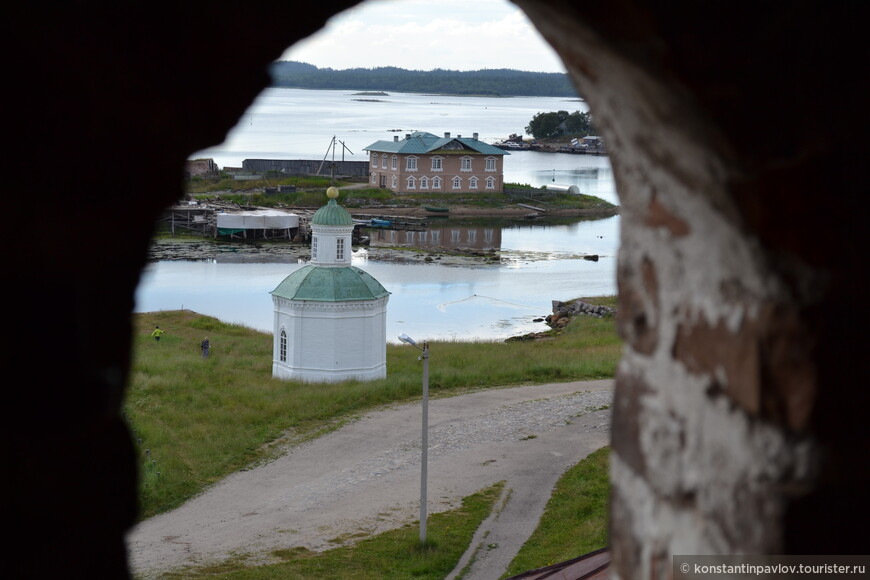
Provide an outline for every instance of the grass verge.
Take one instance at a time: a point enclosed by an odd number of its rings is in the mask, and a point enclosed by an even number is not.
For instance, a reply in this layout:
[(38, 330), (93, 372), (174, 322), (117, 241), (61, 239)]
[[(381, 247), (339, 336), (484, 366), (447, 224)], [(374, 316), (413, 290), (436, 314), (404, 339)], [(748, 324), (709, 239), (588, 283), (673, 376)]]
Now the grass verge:
[(610, 495), (609, 472), (610, 447), (605, 447), (591, 454), (577, 465), (567, 470), (556, 485), (538, 527), (511, 563), (503, 578), (566, 561), (604, 547), (608, 545), (608, 508)]
[[(516, 192), (529, 191), (530, 199), (502, 193), (484, 192), (459, 194), (430, 191), (413, 194), (399, 194), (385, 188), (362, 186), (358, 183), (337, 180), (336, 185), (340, 192), (338, 203), (347, 208), (356, 208), (374, 205), (383, 206), (420, 207), (429, 205), (440, 206), (450, 206), (463, 205), (486, 208), (501, 208), (515, 205), (520, 200), (528, 201), (536, 195), (551, 209), (604, 210), (617, 210), (616, 206), (598, 197), (583, 194), (575, 195), (560, 193), (549, 193), (542, 199), (535, 189), (526, 184), (505, 184), (505, 188)], [(299, 176), (291, 177), (272, 175), (257, 180), (235, 181), (228, 174), (216, 179), (195, 178), (187, 182), (186, 195), (198, 200), (207, 200), (215, 197), (243, 205), (263, 207), (320, 207), (323, 203), (325, 189), (332, 184), (330, 178), (313, 176)], [(273, 188), (279, 186), (294, 186), (297, 190), (293, 192), (265, 194), (265, 187)], [(357, 186), (349, 189), (349, 185)]]
[(425, 580), (441, 580), (451, 572), (471, 541), (472, 536), (480, 524), (489, 514), (500, 495), (503, 484), (499, 483), (463, 499), (461, 508), (432, 515), (427, 519), (427, 543), (420, 546), (418, 526), (410, 525), (365, 539), (351, 545), (320, 552), (314, 552), (301, 548), (274, 551), (271, 555), (276, 562), (264, 565), (252, 565), (244, 556), (207, 567), (170, 574), (165, 578), (218, 578), (234, 580), (258, 580), (271, 579), (294, 580), (402, 580), (410, 578)]

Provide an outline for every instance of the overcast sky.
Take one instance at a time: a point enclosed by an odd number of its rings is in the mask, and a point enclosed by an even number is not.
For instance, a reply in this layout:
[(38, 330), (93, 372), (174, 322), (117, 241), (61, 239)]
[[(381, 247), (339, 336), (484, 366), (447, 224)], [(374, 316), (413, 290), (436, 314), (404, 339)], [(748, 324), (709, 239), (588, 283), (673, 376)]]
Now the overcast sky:
[(305, 62), (323, 68), (343, 69), (393, 66), (410, 70), (430, 70), (438, 68), (453, 70), (471, 70), (505, 68), (537, 72), (566, 72), (560, 59), (517, 6), (506, 0), (368, 0), (332, 18), (322, 30), (288, 49), (280, 59)]

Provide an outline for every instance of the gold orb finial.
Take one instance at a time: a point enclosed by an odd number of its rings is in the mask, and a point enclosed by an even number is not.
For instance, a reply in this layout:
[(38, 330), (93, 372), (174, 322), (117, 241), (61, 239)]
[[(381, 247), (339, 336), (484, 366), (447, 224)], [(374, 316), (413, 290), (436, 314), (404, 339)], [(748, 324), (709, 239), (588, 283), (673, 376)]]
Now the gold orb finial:
[(327, 196), (331, 199), (336, 199), (339, 195), (339, 191), (336, 187), (332, 186), (326, 190), (326, 192)]

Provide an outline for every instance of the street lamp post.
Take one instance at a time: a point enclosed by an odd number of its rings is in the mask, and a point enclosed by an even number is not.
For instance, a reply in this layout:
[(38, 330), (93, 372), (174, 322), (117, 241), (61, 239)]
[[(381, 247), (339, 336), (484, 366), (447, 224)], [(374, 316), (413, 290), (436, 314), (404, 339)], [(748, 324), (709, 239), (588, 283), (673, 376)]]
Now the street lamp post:
[(420, 529), (419, 536), (421, 545), (425, 543), (426, 539), (427, 501), (428, 443), (428, 394), (429, 372), (429, 351), (428, 342), (424, 342), (422, 348), (406, 334), (400, 334), (398, 338), (403, 342), (418, 348), (422, 353), (419, 359), (423, 361), (422, 396), (422, 438), (421, 445), (422, 449), (421, 468), (420, 501)]

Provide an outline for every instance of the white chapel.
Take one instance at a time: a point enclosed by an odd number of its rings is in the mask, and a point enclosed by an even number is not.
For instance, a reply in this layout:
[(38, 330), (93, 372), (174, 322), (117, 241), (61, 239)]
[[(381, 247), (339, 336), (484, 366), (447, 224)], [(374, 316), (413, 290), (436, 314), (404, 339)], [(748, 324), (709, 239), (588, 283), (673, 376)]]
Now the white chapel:
[(390, 293), (373, 277), (361, 269), (351, 265), (353, 220), (350, 214), (335, 201), (339, 191), (333, 186), (327, 190), (328, 202), (311, 217), (311, 262), (285, 278), (271, 293), (274, 306), (273, 377), (311, 382), (335, 382), (349, 379), (370, 380), (386, 377), (386, 308)]

